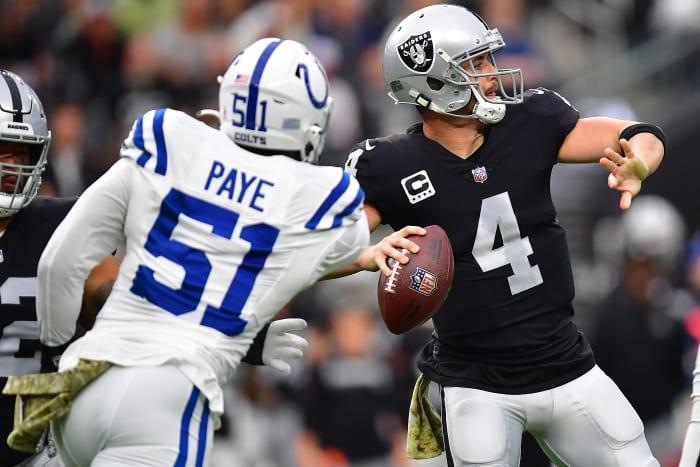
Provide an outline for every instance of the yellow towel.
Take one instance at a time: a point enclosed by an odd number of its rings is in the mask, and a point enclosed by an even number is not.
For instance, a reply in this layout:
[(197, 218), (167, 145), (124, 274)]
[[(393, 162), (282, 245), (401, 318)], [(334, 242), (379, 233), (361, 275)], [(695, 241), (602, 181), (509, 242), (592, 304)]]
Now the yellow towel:
[(98, 361), (80, 360), (76, 367), (68, 371), (17, 376), (10, 376), (3, 390), (3, 394), (16, 394), (13, 432), (8, 436), (7, 445), (19, 451), (31, 453), (36, 452), (38, 444), (52, 419), (62, 416), (69, 410), (74, 397), (81, 389), (111, 366), (110, 362)]
[(410, 459), (427, 459), (439, 456), (444, 450), (444, 445), (441, 418), (439, 414), (431, 404), (428, 396), (430, 384), (430, 380), (421, 373), (416, 383), (413, 393), (409, 411), (406, 456)]

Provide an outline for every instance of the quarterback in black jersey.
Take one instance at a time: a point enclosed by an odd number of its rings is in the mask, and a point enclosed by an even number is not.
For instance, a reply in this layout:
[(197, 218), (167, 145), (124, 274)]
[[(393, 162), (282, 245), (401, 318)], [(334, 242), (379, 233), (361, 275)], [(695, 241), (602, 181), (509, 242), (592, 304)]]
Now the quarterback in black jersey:
[(417, 363), (423, 375), (440, 385), (445, 452), (449, 466), (518, 466), (523, 431), (530, 432), (555, 464), (578, 467), (658, 466), (647, 444), (640, 419), (613, 381), (597, 367), (589, 343), (573, 322), (574, 285), (565, 234), (557, 219), (550, 192), (550, 175), (557, 162), (599, 163), (609, 171), (608, 186), (620, 192), (620, 209), (627, 209), (645, 178), (657, 168), (664, 154), (664, 135), (657, 126), (607, 118), (580, 119), (577, 111), (557, 93), (541, 88), (523, 91), (520, 69), (498, 70), (492, 53), (506, 46), (499, 33), (466, 8), (452, 5), (434, 5), (416, 11), (399, 23), (387, 39), (382, 63), (389, 94), (397, 103), (416, 105), (423, 119), (405, 134), (366, 140), (352, 148), (345, 169), (356, 176), (366, 193), (366, 209), (371, 229), (386, 223), (396, 231), (365, 251), (353, 266), (337, 274), (368, 268), (390, 274), (386, 261), (390, 257), (405, 264), (409, 259), (400, 250), (416, 251), (417, 246), (404, 237), (425, 232), (420, 226), (440, 224), (450, 237), (455, 257), (455, 274), (450, 295), (433, 320), (434, 332)]

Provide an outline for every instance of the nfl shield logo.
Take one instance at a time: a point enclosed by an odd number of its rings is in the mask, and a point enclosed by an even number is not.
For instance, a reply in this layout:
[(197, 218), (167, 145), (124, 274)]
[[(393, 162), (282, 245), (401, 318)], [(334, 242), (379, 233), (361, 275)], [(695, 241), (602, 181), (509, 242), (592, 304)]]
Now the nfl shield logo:
[(428, 31), (421, 34), (412, 36), (397, 47), (397, 51), (404, 64), (412, 70), (418, 72), (425, 72), (429, 70), (433, 63), (434, 48), (430, 32)]
[(482, 183), (486, 181), (488, 177), (485, 167), (478, 167), (472, 170), (472, 172), (473, 178), (475, 182)]
[(415, 291), (424, 295), (430, 295), (437, 289), (437, 276), (428, 271), (421, 268), (417, 268), (415, 273), (411, 275), (411, 280), (410, 289)]

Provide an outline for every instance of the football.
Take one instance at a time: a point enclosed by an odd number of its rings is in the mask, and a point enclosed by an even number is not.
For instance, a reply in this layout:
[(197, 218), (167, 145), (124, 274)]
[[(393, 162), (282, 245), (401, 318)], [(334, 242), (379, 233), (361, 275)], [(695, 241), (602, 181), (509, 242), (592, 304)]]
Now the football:
[(403, 265), (395, 261), (389, 262), (392, 269), (391, 275), (387, 276), (380, 272), (378, 284), (378, 303), (384, 321), (388, 329), (395, 334), (402, 334), (422, 324), (434, 316), (445, 300), (451, 288), (454, 269), (454, 259), (451, 244), (445, 231), (439, 225), (431, 225), (424, 228), (428, 231), (425, 236), (413, 235), (406, 237), (421, 247), (418, 254), (403, 251), (409, 258), (409, 262)]

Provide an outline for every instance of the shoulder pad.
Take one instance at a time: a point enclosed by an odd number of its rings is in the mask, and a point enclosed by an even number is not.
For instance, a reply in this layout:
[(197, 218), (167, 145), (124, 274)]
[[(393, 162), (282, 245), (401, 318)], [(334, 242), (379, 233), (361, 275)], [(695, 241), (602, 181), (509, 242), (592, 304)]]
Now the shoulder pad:
[(532, 89), (528, 89), (523, 96), (523, 105), (528, 112), (539, 115), (550, 115), (557, 114), (570, 109), (577, 111), (565, 98), (556, 92), (542, 87)]
[(318, 205), (305, 227), (310, 230), (335, 228), (344, 225), (349, 225), (360, 219), (363, 207), (364, 193), (356, 179), (337, 167), (333, 167), (334, 177), (332, 183), (328, 184), (329, 189), (319, 201)]
[(53, 219), (58, 219), (59, 222), (63, 218), (76, 202), (77, 197), (63, 197), (43, 196), (39, 195), (31, 203), (22, 210), (27, 213), (30, 213), (38, 218)]
[[(395, 163), (399, 163), (404, 156), (404, 149), (412, 146), (411, 136), (404, 134), (399, 134), (373, 139), (368, 139), (353, 145), (350, 152), (347, 157), (344, 165), (345, 171), (354, 177), (358, 176), (358, 164), (365, 165), (371, 160), (385, 161), (388, 164)], [(422, 132), (418, 134), (422, 135)]]
[(149, 111), (137, 118), (133, 124), (130, 132), (122, 144), (120, 153), (122, 157), (127, 157), (133, 159), (141, 166), (161, 175), (165, 175), (167, 171), (168, 157), (165, 133), (166, 124), (172, 126), (191, 118), (182, 112), (163, 108)]

